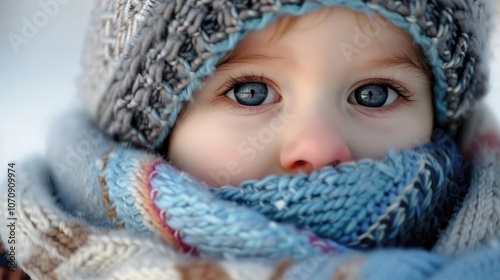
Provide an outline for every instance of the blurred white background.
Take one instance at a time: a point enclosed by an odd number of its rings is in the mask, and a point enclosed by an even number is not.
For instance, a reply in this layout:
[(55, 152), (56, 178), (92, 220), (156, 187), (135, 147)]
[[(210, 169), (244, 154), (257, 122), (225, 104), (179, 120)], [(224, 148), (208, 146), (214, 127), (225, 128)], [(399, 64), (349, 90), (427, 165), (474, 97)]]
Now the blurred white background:
[[(89, 24), (91, 8), (93, 1), (83, 0), (1, 0), (0, 5), (0, 63), (0, 157), (2, 165), (9, 161), (18, 161), (29, 155), (45, 153), (46, 135), (51, 120), (65, 110), (78, 105), (80, 101), (77, 92), (77, 80), (80, 73), (80, 65), (82, 48), (86, 29)], [(23, 32), (30, 36), (26, 41), (9, 38), (9, 34), (13, 33), (24, 37)], [(42, 3), (56, 3), (47, 10), (52, 11), (49, 15), (44, 9)], [(34, 25), (29, 27), (28, 21)], [(12, 39), (17, 44), (12, 44)]]
[[(37, 154), (41, 155), (45, 152), (46, 134), (50, 121), (61, 112), (78, 105), (80, 101), (77, 95), (77, 82), (80, 72), (80, 60), (86, 27), (89, 23), (92, 1), (84, 0), (1, 0), (0, 7), (0, 76), (0, 158), (3, 167), (8, 162), (21, 160), (28, 155)], [(500, 28), (496, 28), (493, 43), (495, 54), (492, 64), (492, 75), (491, 79), (492, 91), (486, 99), (500, 120)], [(52, 3), (49, 14), (44, 7), (44, 3)], [(495, 0), (497, 13), (500, 9), (500, 0)], [(31, 38), (21, 38), (24, 31)], [(500, 17), (496, 26), (500, 25)]]

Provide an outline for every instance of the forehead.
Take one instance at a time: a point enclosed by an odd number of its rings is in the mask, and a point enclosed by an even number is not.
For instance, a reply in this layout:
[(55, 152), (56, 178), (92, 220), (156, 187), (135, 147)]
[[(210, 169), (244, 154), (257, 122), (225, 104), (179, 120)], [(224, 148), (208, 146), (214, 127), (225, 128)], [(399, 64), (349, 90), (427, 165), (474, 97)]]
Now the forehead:
[(421, 69), (430, 78), (430, 72), (422, 53), (414, 43), (410, 35), (378, 14), (367, 14), (341, 7), (325, 7), (318, 10), (310, 12), (298, 17), (287, 15), (278, 18), (275, 22), (260, 30), (250, 32), (236, 47), (232, 53), (221, 64), (230, 61), (241, 61), (246, 58), (262, 56), (281, 56), (286, 57), (291, 48), (309, 47), (313, 51), (319, 51), (320, 46), (313, 46), (309, 45), (306, 38), (313, 33), (321, 34), (330, 44), (325, 52), (338, 50), (344, 47), (346, 51), (353, 51), (357, 53), (353, 58), (357, 62), (380, 57), (383, 61), (388, 55), (398, 57)]

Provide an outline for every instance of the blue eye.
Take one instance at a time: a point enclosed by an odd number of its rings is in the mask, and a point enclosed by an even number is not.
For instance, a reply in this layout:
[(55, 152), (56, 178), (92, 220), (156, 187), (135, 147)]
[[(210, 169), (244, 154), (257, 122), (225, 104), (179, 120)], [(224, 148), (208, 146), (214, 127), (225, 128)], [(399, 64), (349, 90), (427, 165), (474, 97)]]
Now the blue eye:
[[(245, 83), (241, 83), (234, 86), (235, 87), (226, 94), (231, 99), (237, 102), (242, 105), (247, 106), (257, 106), (262, 105), (267, 100), (272, 98), (272, 94), (269, 94), (269, 90), (268, 86), (264, 83), (258, 82), (249, 82)], [(270, 103), (268, 101), (265, 103)]]
[(352, 93), (348, 96), (348, 102), (352, 104), (356, 104), (367, 107), (380, 107), (388, 105), (396, 101), (399, 95), (392, 89), (387, 86), (383, 85), (373, 84), (368, 84), (362, 86), (358, 88)]

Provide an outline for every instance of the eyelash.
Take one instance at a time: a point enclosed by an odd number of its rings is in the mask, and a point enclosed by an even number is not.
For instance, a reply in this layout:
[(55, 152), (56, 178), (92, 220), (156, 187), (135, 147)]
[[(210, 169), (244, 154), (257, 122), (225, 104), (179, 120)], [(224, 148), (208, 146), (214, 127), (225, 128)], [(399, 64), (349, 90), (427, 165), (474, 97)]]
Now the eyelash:
[(228, 77), (226, 82), (225, 83), (223, 93), (219, 94), (220, 95), (224, 95), (239, 84), (246, 83), (254, 82), (258, 82), (263, 83), (269, 86), (275, 90), (275, 86), (273, 82), (265, 77), (264, 74), (258, 75), (249, 74), (245, 74), (241, 76), (236, 78), (232, 77)]
[[(279, 95), (279, 91), (275, 89), (278, 88), (276, 84), (264, 76), (264, 74), (258, 75), (249, 73), (245, 73), (238, 77), (228, 77), (219, 93), (216, 94), (217, 98), (213, 104), (216, 104), (220, 102), (225, 102), (230, 103), (230, 106), (238, 112), (249, 113), (257, 113), (263, 111), (262, 106), (244, 106), (233, 102), (226, 97), (225, 96), (228, 92), (239, 84), (255, 82), (263, 83), (270, 87)], [(355, 89), (368, 84), (373, 84), (385, 86), (395, 91), (402, 100), (404, 106), (416, 101), (412, 99), (413, 94), (405, 87), (399, 83), (390, 79), (382, 78), (371, 78), (362, 81), (362, 83), (356, 85)], [(394, 109), (398, 102), (396, 102), (384, 107), (379, 107), (372, 108), (361, 106), (362, 110), (368, 112), (385, 113)], [(352, 90), (349, 94), (353, 92)]]
[(415, 100), (411, 99), (413, 95), (401, 84), (390, 79), (382, 78), (371, 78), (369, 79), (363, 80), (363, 82), (355, 87), (355, 89), (356, 89), (362, 86), (370, 84), (374, 84), (378, 85), (385, 86), (393, 90), (405, 101), (409, 102), (413, 102)]

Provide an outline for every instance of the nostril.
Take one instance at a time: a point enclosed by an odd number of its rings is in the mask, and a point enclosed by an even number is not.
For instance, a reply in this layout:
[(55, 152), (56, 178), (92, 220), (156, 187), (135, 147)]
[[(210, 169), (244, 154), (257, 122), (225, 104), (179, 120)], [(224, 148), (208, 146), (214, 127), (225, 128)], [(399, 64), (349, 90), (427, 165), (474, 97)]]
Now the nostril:
[(292, 166), (292, 169), (299, 169), (303, 171), (310, 168), (312, 169), (312, 166), (309, 165), (307, 161), (303, 160), (296, 160)]
[[(308, 167), (311, 168), (311, 169), (324, 167), (325, 165), (321, 166), (315, 166), (308, 164), (308, 162), (304, 160), (298, 160), (293, 164), (293, 168), (296, 168), (303, 169)], [(328, 164), (325, 166), (328, 166), (337, 167), (340, 163), (341, 165), (341, 160), (336, 160), (334, 161), (333, 161)]]
[(297, 166), (300, 167), (305, 165), (307, 163), (303, 160), (298, 160), (296, 163)]

